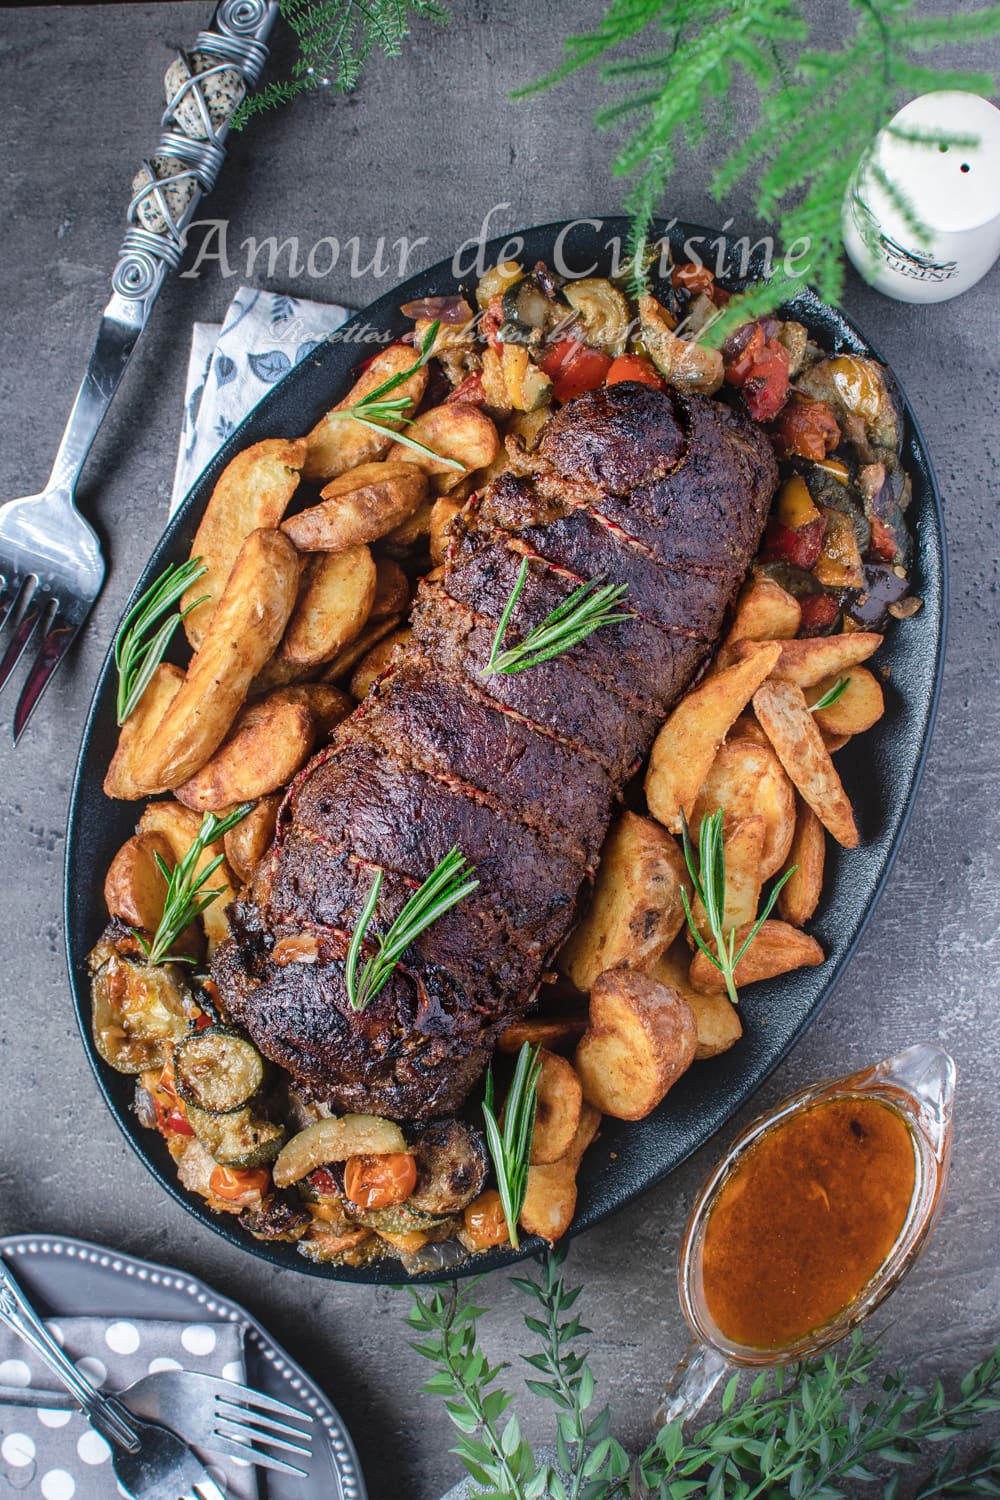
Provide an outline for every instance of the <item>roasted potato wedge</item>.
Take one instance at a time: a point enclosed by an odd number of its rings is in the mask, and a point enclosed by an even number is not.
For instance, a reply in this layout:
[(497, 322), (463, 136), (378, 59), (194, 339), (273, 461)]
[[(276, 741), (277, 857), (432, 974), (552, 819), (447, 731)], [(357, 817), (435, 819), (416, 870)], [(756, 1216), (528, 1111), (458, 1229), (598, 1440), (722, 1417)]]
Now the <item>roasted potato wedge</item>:
[[(756, 916), (763, 879), (762, 864), (766, 827), (764, 818), (756, 813), (733, 824), (723, 835), (725, 866), (725, 896), (722, 917), (723, 932), (728, 932), (753, 921)], [(710, 932), (707, 915), (699, 898), (692, 905), (692, 915), (700, 935), (707, 939)]]
[[(337, 415), (351, 408), (390, 378), (412, 368), (417, 362), (418, 356), (412, 347), (395, 343), (377, 356), (342, 400), (316, 424), (305, 439), (307, 448), (302, 477), (312, 482), (325, 481), (384, 456), (392, 444), (392, 440), (352, 419)], [(428, 381), (428, 370), (425, 364), (392, 391), (393, 398), (406, 397), (411, 401), (410, 414), (415, 410), (423, 396)], [(379, 425), (397, 429), (403, 424), (398, 421), (388, 421)]]
[(320, 742), (326, 742), (335, 726), (352, 713), (356, 705), (348, 694), (326, 683), (303, 683), (283, 690), (283, 695), (290, 700), (304, 704), (312, 715), (317, 727), (317, 737)]
[[(867, 668), (856, 666), (846, 673), (847, 685), (841, 696), (826, 708), (814, 710), (814, 718), (824, 735), (838, 738), (864, 732), (873, 726), (884, 715), (884, 695), (877, 679)], [(804, 690), (807, 704), (811, 706), (837, 685), (838, 677), (832, 677)]]
[(626, 810), (614, 824), (603, 847), (589, 910), (558, 956), (558, 967), (581, 992), (588, 992), (600, 973), (623, 966), (641, 971), (669, 946), (685, 921), (681, 889), (691, 890), (683, 855), (675, 840), (653, 821)]
[(408, 578), (395, 560), (380, 555), (376, 560), (376, 592), (369, 615), (369, 622), (373, 623), (405, 612), (409, 605), (411, 592)]
[(358, 664), (378, 642), (398, 627), (401, 621), (401, 616), (390, 617), (380, 621), (369, 623), (354, 641), (323, 667), (322, 680), (326, 683), (338, 681), (348, 676)]
[(412, 634), (408, 627), (401, 627), (389, 633), (368, 652), (355, 669), (350, 679), (350, 693), (359, 702), (365, 698), (376, 680), (386, 669), (393, 652), (397, 645), (404, 644)]
[(824, 875), (826, 838), (824, 827), (812, 809), (800, 796), (797, 800), (797, 815), (794, 835), (786, 863), (786, 869), (794, 868), (778, 895), (777, 906), (782, 918), (794, 926), (801, 927), (813, 916), (820, 899)]
[[(201, 827), (203, 816), (171, 799), (147, 803), (140, 819), (138, 831), (161, 833), (171, 847), (174, 865), (185, 856)], [(202, 912), (200, 920), (207, 938), (210, 958), (216, 946), (230, 933), (224, 910), (235, 898), (235, 878), (226, 861), (211, 876), (211, 888), (219, 890), (219, 896)], [(218, 855), (224, 855), (225, 851), (221, 840), (206, 846), (197, 866), (198, 871)]]
[(568, 1231), (575, 1212), (577, 1193), (576, 1177), (583, 1154), (596, 1135), (601, 1119), (600, 1112), (585, 1102), (581, 1108), (579, 1121), (569, 1151), (555, 1163), (529, 1166), (525, 1199), (519, 1218), (520, 1227), (528, 1234), (537, 1234), (552, 1244)]
[(219, 812), (235, 805), (254, 801), (286, 785), (307, 760), (317, 739), (317, 726), (307, 704), (290, 696), (295, 690), (280, 690), (243, 708), (237, 716), (230, 734), (201, 770), (174, 791), (179, 802), (195, 810)]
[(435, 494), (446, 494), (458, 486), (465, 477), (491, 463), (500, 450), (500, 441), (495, 424), (480, 407), (464, 402), (453, 401), (426, 410), (407, 428), (406, 435), (430, 450), (437, 458), (427, 457), (398, 442), (387, 455), (389, 461), (417, 463), (428, 476)]
[(794, 789), (759, 725), (754, 740), (730, 738), (722, 745), (699, 792), (690, 817), (691, 835), (697, 840), (703, 818), (721, 807), (724, 814), (724, 831), (728, 834), (742, 821), (757, 815), (764, 819), (765, 833), (761, 873), (766, 880), (779, 869), (787, 856), (794, 830), (795, 814)]
[(580, 1117), (583, 1102), (582, 1085), (573, 1065), (564, 1057), (544, 1049), (539, 1052), (540, 1071), (538, 1076), (536, 1117), (530, 1157), (531, 1164), (548, 1164), (563, 1158), (571, 1148)]
[(505, 1054), (517, 1054), (525, 1042), (551, 1050), (567, 1047), (577, 1042), (588, 1024), (583, 1016), (566, 1016), (553, 1017), (528, 1017), (512, 1023), (501, 1033), (497, 1044), (499, 1051)]
[(449, 544), (451, 523), (461, 510), (464, 503), (448, 497), (438, 498), (432, 507), (429, 520), (429, 543), (432, 562), (439, 564), (444, 562)]
[(585, 1099), (601, 1112), (623, 1120), (639, 1120), (651, 1113), (693, 1061), (697, 1043), (697, 1028), (694, 1014), (680, 993), (644, 975), (618, 967), (599, 976), (591, 992), (589, 1025), (577, 1048), (573, 1061), (581, 1080)]
[[(780, 652), (772, 673), (774, 677), (793, 682), (804, 689), (830, 678), (834, 679), (870, 657), (882, 643), (883, 636), (874, 632), (854, 631), (837, 635), (790, 640), (780, 643)], [(741, 642), (732, 647), (735, 657), (739, 661), (753, 655), (753, 643)]]
[(743, 1030), (738, 1011), (731, 1003), (725, 993), (706, 995), (693, 989), (689, 981), (690, 953), (683, 939), (678, 939), (666, 953), (650, 969), (649, 976), (661, 983), (676, 990), (689, 1005), (694, 1015), (697, 1031), (695, 1061), (702, 1061), (720, 1055), (731, 1048), (741, 1038)]
[(376, 592), (376, 566), (367, 545), (359, 545), (342, 551), (317, 554), (308, 560), (300, 582), (298, 598), (280, 646), (280, 655), (285, 661), (304, 666), (314, 666), (327, 662), (358, 636), (366, 623)]
[(391, 531), (384, 540), (384, 545), (398, 555), (404, 555), (425, 537), (429, 537), (434, 501), (427, 499), (402, 524)]
[(154, 932), (163, 914), (167, 890), (167, 881), (157, 862), (158, 855), (171, 870), (175, 864), (170, 843), (161, 833), (143, 832), (130, 837), (119, 850), (108, 869), (104, 886), (104, 898), (109, 914), (147, 932)]
[(339, 552), (378, 540), (406, 521), (426, 501), (427, 477), (415, 463), (399, 461), (365, 464), (338, 477), (321, 491), (321, 503), (289, 518), (281, 527), (300, 551)]
[[(775, 977), (802, 967), (819, 965), (826, 959), (823, 950), (814, 938), (783, 921), (768, 919), (762, 925), (756, 937), (735, 968), (734, 978), (738, 987)], [(708, 994), (725, 994), (725, 979), (699, 948), (693, 955), (689, 972), (690, 987)], [(736, 952), (745, 939), (749, 928), (736, 931)]]
[(145, 794), (134, 781), (135, 766), (141, 763), (143, 754), (152, 734), (179, 690), (185, 675), (181, 668), (167, 663), (159, 663), (146, 689), (132, 713), (120, 729), (118, 744), (104, 780), (103, 789), (108, 797), (125, 800), (138, 800)]
[(180, 608), (185, 609), (204, 597), (204, 601), (184, 616), (184, 630), (195, 651), (202, 645), (213, 610), (220, 598), (244, 541), (255, 530), (278, 526), (298, 485), (306, 453), (305, 440), (266, 439), (242, 451), (229, 463), (216, 485), (192, 543), (191, 557), (200, 557), (208, 571), (183, 594)]
[(858, 835), (851, 804), (800, 687), (789, 681), (774, 680), (763, 683), (754, 695), (754, 708), (758, 718), (791, 780), (824, 825), (845, 848), (857, 847)]
[(781, 644), (744, 642), (735, 649), (746, 653), (735, 664), (709, 675), (699, 686), (687, 693), (671, 714), (655, 739), (645, 780), (646, 801), (653, 816), (673, 833), (681, 833), (683, 813), (690, 822), (695, 802), (725, 736), (758, 687), (766, 679), (781, 654)]
[(248, 815), (225, 834), (223, 842), (227, 860), (237, 880), (245, 884), (251, 880), (258, 865), (273, 841), (278, 813), (282, 799), (282, 793), (272, 793), (260, 799)]
[(283, 634), (295, 601), (299, 578), (298, 558), (292, 545), (278, 530), (257, 530), (245, 540), (201, 646), (191, 662), (184, 680), (149, 742), (138, 755), (133, 780), (142, 793), (150, 794), (182, 784), (204, 766), (229, 732), (253, 680), (274, 651)]
[(801, 606), (795, 598), (768, 577), (756, 577), (749, 580), (739, 596), (732, 625), (716, 657), (715, 666), (721, 667), (731, 664), (734, 659), (733, 648), (738, 641), (771, 641), (794, 637), (801, 625)]

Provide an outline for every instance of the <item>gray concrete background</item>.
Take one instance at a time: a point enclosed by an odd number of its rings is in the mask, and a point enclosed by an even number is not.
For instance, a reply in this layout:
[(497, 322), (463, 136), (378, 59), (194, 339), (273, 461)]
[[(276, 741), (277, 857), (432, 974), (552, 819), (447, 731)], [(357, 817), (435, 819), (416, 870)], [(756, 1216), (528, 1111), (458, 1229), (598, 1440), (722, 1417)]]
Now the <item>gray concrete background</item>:
[[(60, 913), (65, 803), (91, 685), (124, 601), (167, 515), (191, 320), (219, 318), (235, 287), (213, 271), (168, 285), (88, 468), (87, 504), (108, 543), (110, 578), (75, 657), (57, 678), (18, 753), (0, 749), (2, 924), (0, 963), (0, 1232), (63, 1231), (178, 1264), (246, 1303), (327, 1388), (353, 1430), (374, 1496), (432, 1500), (460, 1475), (440, 1402), (417, 1394), (426, 1369), (407, 1346), (405, 1293), (327, 1284), (268, 1268), (201, 1228), (157, 1189), (106, 1114), (79, 1047), (64, 971)], [(998, 976), (997, 563), (999, 270), (957, 302), (923, 310), (884, 300), (851, 278), (845, 304), (896, 367), (923, 425), (944, 493), (954, 587), (941, 716), (916, 810), (885, 896), (834, 999), (754, 1103), (761, 1106), (806, 1082), (853, 1068), (919, 1038), (936, 1038), (956, 1053), (961, 1077), (952, 1186), (941, 1224), (923, 1260), (883, 1317), (890, 1349), (948, 1378), (984, 1352), (998, 1331)], [(510, 204), (498, 227), (619, 211), (623, 185), (609, 172), (614, 142), (591, 126), (600, 91), (589, 74), (527, 103), (508, 103), (508, 93), (557, 61), (561, 35), (599, 16), (599, 0), (542, 9), (524, 0), (475, 0), (444, 30), (422, 25), (400, 61), (375, 61), (356, 98), (302, 101), (239, 138), (207, 214), (231, 220), (230, 238), (359, 236), (368, 261), (378, 236), (426, 236), (413, 268), (450, 254), (497, 201)], [(200, 3), (17, 8), (0, 11), (0, 144), (4, 183), (0, 244), (0, 495), (20, 495), (42, 482), (106, 296), (133, 165), (153, 142), (169, 45), (188, 44), (211, 10)], [(697, 1184), (719, 1154), (729, 1131), (665, 1184), (573, 1246), (568, 1269), (587, 1284), (583, 1305), (600, 1389), (625, 1440), (643, 1439), (656, 1385), (686, 1341), (674, 1285), (678, 1239)], [(744, 192), (720, 209), (705, 194), (705, 171), (689, 159), (676, 176), (668, 210), (689, 219), (751, 227)], [(521, 1346), (520, 1295), (497, 1276), (482, 1287), (489, 1353), (512, 1358)], [(353, 281), (342, 268), (319, 282), (278, 273), (272, 287), (361, 305), (392, 283), (369, 274)], [(547, 1415), (527, 1402), (529, 1435), (548, 1436)], [(998, 68), (1000, 47), (981, 46), (975, 65)], [(817, 1), (812, 12), (822, 32), (838, 7)]]

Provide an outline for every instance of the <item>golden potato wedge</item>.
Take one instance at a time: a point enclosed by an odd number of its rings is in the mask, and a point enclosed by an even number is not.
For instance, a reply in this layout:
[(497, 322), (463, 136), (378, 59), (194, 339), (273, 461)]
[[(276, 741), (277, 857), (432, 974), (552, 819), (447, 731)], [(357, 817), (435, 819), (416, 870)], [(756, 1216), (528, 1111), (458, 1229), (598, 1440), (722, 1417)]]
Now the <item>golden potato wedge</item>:
[(378, 540), (406, 521), (424, 503), (427, 492), (427, 477), (417, 465), (405, 462), (367, 464), (341, 475), (322, 490), (320, 503), (288, 518), (281, 528), (300, 551), (339, 552)]
[[(763, 878), (762, 863), (766, 830), (765, 818), (756, 814), (733, 824), (727, 833), (724, 820), (723, 846), (725, 863), (725, 891), (722, 924), (725, 933), (753, 921), (756, 917)], [(710, 931), (705, 910), (700, 899), (694, 899), (692, 915), (700, 935), (707, 940)]]
[(182, 610), (205, 596), (205, 602), (190, 610), (183, 621), (188, 640), (196, 651), (203, 641), (211, 617), (244, 541), (253, 530), (278, 527), (298, 486), (306, 451), (305, 440), (266, 439), (242, 451), (232, 460), (218, 480), (192, 543), (191, 557), (200, 557), (208, 572), (194, 582), (181, 598)]
[(383, 620), (368, 624), (354, 641), (322, 668), (322, 679), (324, 683), (335, 682), (348, 676), (372, 648), (376, 644), (398, 627), (401, 621), (401, 616), (389, 617)]
[(539, 1053), (540, 1071), (538, 1076), (536, 1117), (530, 1156), (531, 1165), (542, 1165), (558, 1161), (570, 1150), (580, 1118), (583, 1101), (582, 1086), (574, 1067), (566, 1058), (543, 1048)]
[(645, 781), (646, 800), (653, 816), (673, 833), (681, 833), (682, 813), (690, 820), (698, 793), (708, 774), (718, 750), (729, 729), (779, 659), (782, 647), (778, 642), (761, 643), (743, 642), (735, 648), (746, 653), (733, 665), (712, 673), (678, 703), (654, 742)]
[(567, 1015), (551, 1017), (527, 1017), (512, 1023), (501, 1033), (497, 1044), (499, 1051), (505, 1054), (517, 1054), (525, 1042), (551, 1050), (567, 1047), (577, 1042), (587, 1027), (587, 1020), (582, 1016)]
[(450, 524), (462, 509), (463, 502), (447, 497), (440, 497), (432, 507), (429, 520), (430, 556), (435, 565), (443, 563), (447, 553), (450, 536)]
[(279, 654), (286, 661), (303, 666), (315, 666), (330, 660), (359, 635), (367, 621), (376, 592), (376, 567), (369, 548), (364, 544), (343, 551), (316, 554), (308, 560), (300, 582), (297, 602), (281, 643)]
[(326, 741), (335, 727), (352, 713), (356, 706), (350, 695), (329, 684), (320, 682), (295, 685), (281, 691), (283, 696), (292, 701), (304, 704), (312, 715), (317, 727), (317, 740), (322, 743)]
[(619, 1119), (639, 1120), (651, 1113), (693, 1061), (697, 1042), (697, 1028), (694, 1014), (680, 993), (642, 974), (618, 967), (599, 976), (591, 992), (589, 1025), (576, 1050), (573, 1063), (582, 1081), (584, 1098), (602, 1112)]
[[(803, 688), (812, 686), (828, 678), (835, 678), (870, 657), (882, 643), (883, 636), (875, 632), (855, 631), (838, 635), (790, 640), (780, 643), (780, 653), (772, 673), (774, 677), (793, 682)], [(752, 654), (754, 648), (750, 642), (738, 642), (733, 647), (734, 656), (739, 661)]]
[(520, 1227), (528, 1234), (537, 1234), (552, 1244), (568, 1231), (575, 1212), (577, 1193), (576, 1177), (583, 1154), (596, 1135), (602, 1117), (597, 1109), (584, 1102), (581, 1108), (579, 1121), (570, 1148), (559, 1161), (548, 1164), (529, 1166), (525, 1198), (519, 1218)]
[(161, 833), (146, 832), (134, 835), (120, 848), (107, 872), (104, 887), (104, 898), (109, 914), (148, 932), (154, 932), (162, 916), (167, 892), (167, 880), (156, 861), (158, 855), (171, 870), (175, 864), (170, 844)]
[(671, 947), (650, 969), (648, 976), (678, 991), (690, 1006), (695, 1018), (697, 1033), (695, 1061), (707, 1060), (728, 1050), (742, 1037), (743, 1029), (738, 1012), (725, 994), (702, 994), (691, 987), (689, 980), (690, 953), (684, 940), (679, 938)]
[(691, 890), (683, 854), (674, 839), (653, 821), (626, 810), (612, 826), (603, 848), (589, 908), (557, 958), (558, 969), (581, 991), (587, 993), (601, 972), (622, 966), (641, 971), (673, 941), (684, 922), (681, 888)]
[[(825, 961), (823, 950), (814, 938), (783, 921), (768, 919), (762, 925), (760, 930), (734, 971), (735, 982), (739, 988), (803, 967), (817, 966)], [(690, 987), (708, 994), (725, 993), (725, 979), (699, 948), (692, 957), (689, 975)], [(744, 940), (749, 928), (737, 930), (736, 951)]]
[(409, 606), (411, 590), (408, 578), (395, 560), (380, 555), (376, 560), (376, 592), (369, 615), (369, 622), (373, 623), (405, 612)]
[[(406, 435), (430, 450), (437, 458), (426, 457), (401, 443), (394, 444), (387, 456), (389, 461), (417, 463), (431, 480), (432, 488), (437, 495), (449, 493), (469, 475), (491, 463), (500, 449), (500, 439), (495, 425), (481, 408), (466, 402), (452, 401), (424, 411), (406, 430)], [(461, 468), (451, 467), (456, 461)]]
[(317, 725), (307, 705), (288, 696), (292, 690), (281, 690), (243, 707), (225, 741), (198, 772), (175, 789), (175, 795), (182, 804), (195, 810), (219, 812), (241, 803), (252, 802), (286, 785), (310, 756), (317, 737)]
[(121, 727), (117, 746), (104, 780), (103, 789), (108, 797), (125, 800), (137, 800), (145, 794), (134, 782), (134, 767), (139, 763), (148, 741), (184, 681), (184, 671), (173, 664), (160, 663), (156, 668), (146, 689), (132, 713)]
[(794, 868), (779, 892), (777, 906), (782, 918), (794, 926), (801, 927), (812, 917), (819, 903), (824, 875), (826, 838), (824, 827), (810, 806), (799, 796), (797, 800), (797, 812), (795, 832), (786, 863), (786, 869)]
[(755, 712), (788, 775), (804, 799), (813, 809), (824, 825), (845, 848), (857, 847), (858, 835), (851, 804), (800, 687), (790, 681), (772, 680), (762, 684), (754, 695)]
[(270, 847), (274, 837), (278, 812), (282, 801), (282, 794), (276, 792), (261, 798), (248, 815), (225, 834), (223, 843), (228, 862), (237, 879), (245, 884), (250, 881), (258, 865)]
[[(173, 800), (150, 802), (143, 811), (137, 831), (162, 833), (170, 846), (174, 865), (185, 856), (200, 829), (203, 816)], [(200, 920), (208, 941), (209, 957), (229, 932), (224, 910), (235, 898), (235, 879), (226, 861), (211, 876), (211, 889), (219, 889), (219, 894), (201, 915)], [(200, 870), (216, 857), (225, 853), (222, 841), (216, 841), (205, 848), (196, 868)]]
[(376, 680), (386, 669), (393, 652), (397, 645), (405, 644), (412, 632), (408, 627), (401, 627), (391, 632), (380, 641), (364, 656), (351, 675), (349, 687), (351, 695), (359, 702), (365, 698)]
[(384, 540), (384, 545), (389, 548), (398, 555), (403, 555), (429, 534), (434, 502), (428, 499), (421, 504), (408, 519), (389, 533)]
[(823, 730), (821, 732), (824, 744), (831, 755), (843, 748), (850, 740), (853, 736), (846, 734), (832, 734), (827, 731)]
[(726, 742), (740, 740), (748, 740), (770, 750), (770, 743), (756, 719), (752, 713), (745, 713), (738, 718), (731, 727), (726, 737)]
[(801, 607), (797, 599), (768, 577), (750, 578), (738, 598), (733, 622), (716, 658), (715, 665), (719, 667), (730, 665), (735, 658), (732, 649), (738, 641), (769, 641), (793, 638), (801, 625)]
[[(353, 406), (390, 378), (414, 367), (419, 357), (412, 347), (395, 343), (378, 355), (363, 373), (345, 397), (318, 422), (305, 439), (307, 448), (302, 477), (312, 482), (328, 480), (383, 456), (392, 445), (392, 440), (349, 417), (339, 415)], [(409, 414), (415, 410), (423, 396), (428, 378), (427, 365), (418, 369), (391, 392), (393, 400), (405, 396), (411, 403)], [(395, 430), (402, 425), (400, 421), (393, 420), (379, 424)]]
[[(841, 696), (828, 707), (815, 710), (813, 716), (824, 735), (838, 738), (864, 732), (873, 726), (884, 715), (884, 695), (877, 679), (867, 668), (856, 666), (840, 676), (846, 677), (847, 685)], [(837, 684), (838, 678), (834, 676), (804, 690), (807, 704), (811, 707)]]
[(228, 733), (253, 680), (281, 640), (295, 601), (299, 578), (298, 558), (292, 545), (278, 530), (253, 531), (243, 544), (201, 646), (191, 662), (185, 678), (148, 743), (138, 754), (133, 781), (147, 795), (180, 785), (205, 765)]
[(691, 835), (697, 841), (703, 818), (722, 808), (724, 832), (729, 834), (738, 823), (756, 815), (764, 817), (765, 833), (761, 872), (766, 880), (779, 869), (787, 856), (794, 830), (795, 798), (793, 787), (759, 725), (754, 740), (730, 738), (722, 745), (699, 792), (690, 817)]

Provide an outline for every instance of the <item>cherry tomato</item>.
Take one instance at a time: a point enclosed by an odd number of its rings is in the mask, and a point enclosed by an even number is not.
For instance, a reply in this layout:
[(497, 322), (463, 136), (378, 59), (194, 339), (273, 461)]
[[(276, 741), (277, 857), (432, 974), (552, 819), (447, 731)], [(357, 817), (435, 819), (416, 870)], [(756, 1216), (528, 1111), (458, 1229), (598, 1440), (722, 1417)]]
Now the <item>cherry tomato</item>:
[(829, 594), (806, 595), (801, 601), (801, 630), (817, 632), (826, 629), (834, 623), (839, 612), (839, 608), (835, 599)]
[(266, 1168), (238, 1169), (219, 1165), (212, 1171), (209, 1181), (209, 1189), (213, 1195), (225, 1201), (244, 1207), (257, 1203), (270, 1185), (270, 1171)]
[(581, 394), (597, 388), (603, 383), (612, 363), (610, 357), (573, 339), (562, 339), (546, 352), (538, 362), (540, 367), (553, 380), (553, 393), (558, 401), (566, 402)]
[(822, 517), (795, 529), (784, 525), (773, 515), (767, 523), (762, 557), (768, 561), (786, 562), (807, 570), (813, 569), (822, 551), (826, 523)]
[(468, 1205), (464, 1211), (463, 1218), (466, 1237), (475, 1249), (485, 1249), (504, 1244), (509, 1242), (509, 1233), (499, 1193), (494, 1189), (487, 1189)]
[(742, 328), (733, 336), (725, 362), (725, 378), (728, 383), (741, 388), (751, 416), (757, 421), (769, 421), (778, 415), (788, 398), (789, 378), (789, 363), (787, 351), (777, 340), (766, 338), (764, 327), (758, 321), (745, 341)]
[(675, 290), (684, 290), (694, 295), (705, 293), (711, 297), (715, 287), (715, 277), (707, 266), (690, 263), (685, 263), (674, 267), (671, 273), (671, 283)]
[(350, 1157), (346, 1163), (344, 1179), (346, 1197), (359, 1207), (366, 1209), (383, 1209), (402, 1203), (411, 1195), (416, 1182), (417, 1171), (414, 1157), (410, 1153), (396, 1152), (378, 1155), (362, 1154)]
[(310, 1186), (321, 1196), (338, 1196), (338, 1188), (333, 1175), (327, 1167), (318, 1167), (308, 1174), (307, 1180)]
[(604, 382), (607, 386), (628, 381), (643, 383), (660, 390), (666, 390), (666, 383), (653, 364), (651, 360), (644, 356), (636, 354), (626, 354), (616, 358), (609, 368)]
[(782, 411), (776, 423), (775, 434), (776, 447), (781, 454), (796, 454), (817, 462), (823, 461), (838, 445), (841, 439), (841, 433), (831, 408), (825, 403), (794, 393)]

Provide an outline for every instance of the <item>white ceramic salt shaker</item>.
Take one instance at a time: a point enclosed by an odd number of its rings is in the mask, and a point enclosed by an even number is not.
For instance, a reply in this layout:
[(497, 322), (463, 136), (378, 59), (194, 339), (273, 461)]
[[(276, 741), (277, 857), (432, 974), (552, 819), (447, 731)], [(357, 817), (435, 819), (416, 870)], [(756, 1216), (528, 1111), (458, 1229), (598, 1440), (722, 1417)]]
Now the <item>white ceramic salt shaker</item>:
[[(842, 223), (845, 248), (856, 268), (879, 290), (895, 299), (913, 303), (934, 303), (954, 298), (978, 282), (1000, 256), (1000, 111), (989, 100), (967, 92), (943, 91), (927, 94), (907, 103), (878, 137), (870, 157), (860, 165), (845, 198)], [(930, 234), (929, 242), (921, 242), (872, 172), (873, 162), (898, 187)], [(975, 146), (921, 144), (892, 133), (893, 126), (902, 131), (976, 137)]]

